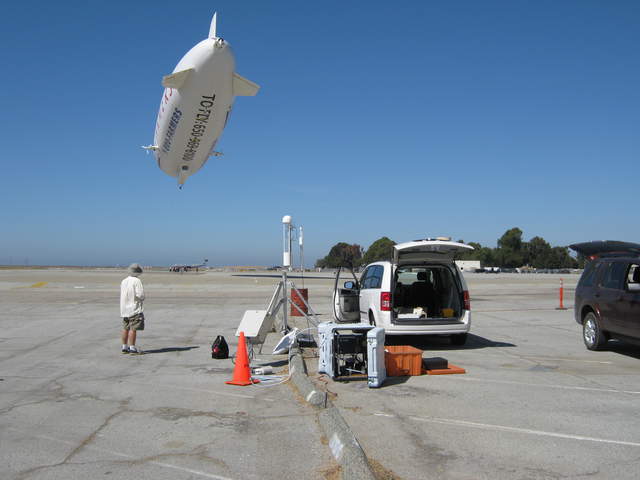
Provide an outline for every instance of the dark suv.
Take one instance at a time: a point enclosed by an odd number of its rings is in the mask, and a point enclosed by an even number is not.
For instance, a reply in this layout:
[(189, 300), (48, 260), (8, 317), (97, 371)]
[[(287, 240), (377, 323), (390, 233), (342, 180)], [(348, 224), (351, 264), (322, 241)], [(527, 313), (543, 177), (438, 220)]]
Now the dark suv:
[(640, 244), (616, 241), (595, 241), (571, 245), (570, 248), (587, 257), (587, 264), (576, 288), (574, 313), (576, 321), (583, 326), (583, 340), (588, 350), (600, 350), (610, 338), (636, 343), (640, 343)]

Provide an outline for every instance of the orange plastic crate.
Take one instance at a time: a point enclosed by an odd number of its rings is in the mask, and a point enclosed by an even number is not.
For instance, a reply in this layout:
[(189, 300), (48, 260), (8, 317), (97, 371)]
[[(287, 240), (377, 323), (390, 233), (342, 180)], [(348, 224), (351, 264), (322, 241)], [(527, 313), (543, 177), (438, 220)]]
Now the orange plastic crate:
[(411, 346), (385, 346), (385, 365), (387, 376), (410, 376), (422, 374), (422, 355), (423, 351)]

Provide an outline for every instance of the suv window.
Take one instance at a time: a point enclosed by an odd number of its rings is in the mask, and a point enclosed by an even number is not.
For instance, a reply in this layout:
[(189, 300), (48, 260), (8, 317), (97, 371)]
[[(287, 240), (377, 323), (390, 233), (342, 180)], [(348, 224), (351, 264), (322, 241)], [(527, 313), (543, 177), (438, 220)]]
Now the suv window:
[(375, 265), (370, 267), (366, 270), (362, 279), (362, 287), (360, 288), (367, 289), (380, 288), (382, 283), (382, 279), (384, 268), (380, 265)]
[(580, 286), (589, 287), (594, 286), (595, 274), (597, 270), (595, 262), (589, 262), (585, 267), (585, 269), (580, 279), (579, 284)]
[(627, 284), (640, 284), (640, 265), (636, 264), (631, 264), (628, 271), (626, 281)]
[(619, 262), (615, 262), (608, 264), (601, 281), (601, 286), (605, 288), (618, 289), (622, 289), (623, 283), (623, 278), (626, 272), (626, 264)]

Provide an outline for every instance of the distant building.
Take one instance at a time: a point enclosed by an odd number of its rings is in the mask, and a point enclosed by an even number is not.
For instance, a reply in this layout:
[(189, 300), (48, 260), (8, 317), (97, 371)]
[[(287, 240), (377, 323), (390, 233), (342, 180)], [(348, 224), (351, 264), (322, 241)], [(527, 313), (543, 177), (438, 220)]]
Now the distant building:
[(455, 262), (462, 272), (474, 272), (478, 269), (481, 269), (481, 264), (480, 260), (456, 260)]

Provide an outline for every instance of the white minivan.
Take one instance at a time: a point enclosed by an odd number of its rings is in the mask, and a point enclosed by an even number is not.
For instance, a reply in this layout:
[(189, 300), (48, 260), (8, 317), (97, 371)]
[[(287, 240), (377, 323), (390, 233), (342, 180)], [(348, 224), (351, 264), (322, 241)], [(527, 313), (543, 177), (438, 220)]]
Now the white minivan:
[(367, 265), (358, 281), (346, 282), (343, 288), (337, 288), (334, 297), (334, 315), (337, 321), (359, 321), (385, 328), (386, 335), (449, 335), (453, 345), (464, 345), (471, 325), (469, 292), (463, 276), (454, 260), (455, 254), (474, 249), (470, 246), (439, 237), (394, 245), (392, 261), (380, 261)]

